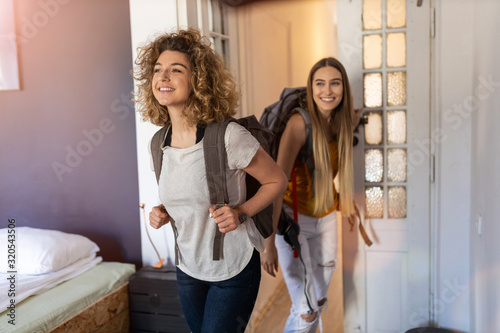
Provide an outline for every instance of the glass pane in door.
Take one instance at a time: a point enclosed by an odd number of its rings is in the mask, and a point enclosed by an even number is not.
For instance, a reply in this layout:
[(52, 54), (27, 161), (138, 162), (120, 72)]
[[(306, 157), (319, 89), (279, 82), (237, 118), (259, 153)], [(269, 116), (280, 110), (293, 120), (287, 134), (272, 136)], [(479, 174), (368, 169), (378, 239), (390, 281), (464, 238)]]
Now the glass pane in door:
[(406, 112), (401, 110), (396, 110), (392, 111), (387, 111), (387, 144), (405, 144), (407, 135), (406, 130)]
[(406, 26), (406, 7), (405, 0), (387, 0), (387, 28), (402, 28)]
[(406, 218), (406, 188), (402, 186), (396, 186), (394, 187), (388, 187), (388, 218)]
[(365, 69), (372, 69), (381, 68), (382, 64), (382, 34), (374, 34), (370, 35), (363, 35), (363, 65)]
[(364, 75), (364, 99), (366, 107), (382, 107), (382, 73), (370, 73)]
[(388, 33), (386, 42), (387, 46), (387, 67), (402, 67), (406, 66), (406, 33)]
[(363, 0), (363, 13), (362, 15), (363, 19), (363, 30), (375, 30), (382, 29), (382, 0)]
[(373, 187), (366, 187), (365, 191), (366, 209), (365, 215), (369, 218), (383, 218), (383, 209), (384, 203), (383, 205), (384, 200), (383, 189), (377, 185)]
[(370, 182), (382, 182), (383, 178), (384, 171), (383, 156), (383, 150), (379, 149), (367, 149), (365, 152), (365, 181)]
[(387, 75), (387, 102), (389, 106), (398, 106), (406, 104), (406, 72), (389, 72)]
[(388, 174), (387, 173), (388, 181), (393, 182), (405, 182), (407, 177), (407, 158), (406, 149), (395, 148), (397, 149), (387, 149), (387, 168)]
[(379, 145), (383, 143), (383, 127), (382, 112), (370, 112), (365, 115), (367, 122), (365, 125), (365, 143), (369, 145)]

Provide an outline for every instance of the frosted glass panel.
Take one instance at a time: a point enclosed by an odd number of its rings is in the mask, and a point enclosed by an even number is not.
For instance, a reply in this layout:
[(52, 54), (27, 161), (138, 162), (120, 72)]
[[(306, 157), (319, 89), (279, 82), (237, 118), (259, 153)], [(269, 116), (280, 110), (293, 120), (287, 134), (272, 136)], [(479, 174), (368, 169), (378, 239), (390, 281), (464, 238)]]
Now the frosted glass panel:
[(383, 150), (379, 149), (369, 149), (365, 151), (365, 181), (370, 182), (382, 182), (383, 178), (384, 169), (383, 160)]
[(387, 28), (400, 28), (406, 26), (406, 11), (405, 0), (387, 0)]
[(368, 121), (365, 127), (365, 143), (369, 145), (378, 145), (382, 144), (383, 137), (383, 133), (382, 112), (371, 112), (366, 115)]
[(368, 69), (381, 68), (382, 64), (382, 35), (378, 34), (368, 35), (363, 36), (363, 63), (364, 69)]
[(404, 105), (406, 102), (406, 72), (390, 72), (387, 76), (387, 97), (389, 106), (393, 106)]
[(382, 0), (363, 0), (363, 30), (373, 30), (382, 29)]
[(388, 218), (406, 218), (406, 187), (388, 187)]
[(406, 149), (388, 149), (387, 154), (387, 166), (388, 174), (387, 176), (389, 181), (396, 182), (405, 182), (407, 177), (407, 158)]
[(383, 189), (380, 187), (367, 187), (365, 190), (366, 213), (366, 217), (371, 218), (383, 218)]
[(402, 67), (406, 66), (406, 33), (388, 33), (387, 36), (387, 67)]
[(364, 101), (366, 107), (382, 107), (382, 73), (371, 73), (364, 75)]
[(387, 111), (387, 140), (388, 144), (405, 144), (407, 135), (406, 130), (406, 111)]

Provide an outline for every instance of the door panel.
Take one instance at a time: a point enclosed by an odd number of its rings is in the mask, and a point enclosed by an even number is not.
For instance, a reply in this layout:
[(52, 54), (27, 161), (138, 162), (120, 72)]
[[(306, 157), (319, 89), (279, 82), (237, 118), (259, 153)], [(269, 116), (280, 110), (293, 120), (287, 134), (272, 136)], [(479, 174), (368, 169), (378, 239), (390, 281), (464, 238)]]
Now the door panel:
[[(404, 317), (405, 299), (407, 294), (406, 275), (408, 258), (405, 252), (381, 251), (373, 251), (367, 253), (367, 276), (366, 280), (367, 292), (367, 304), (371, 304), (379, 305), (381, 312), (374, 309), (367, 312), (368, 316), (367, 321), (372, 328), (366, 332), (379, 332), (384, 331), (402, 332), (400, 327), (404, 327)], [(386, 300), (382, 303), (381, 304), (381, 300)]]
[(243, 67), (240, 71), (243, 92), (242, 97), (242, 115), (254, 115), (259, 119), (265, 107), (277, 100), (283, 88), (290, 85), (290, 41), (291, 25), (285, 20), (277, 20), (272, 14), (272, 8), (267, 10), (265, 6), (258, 4), (247, 6), (240, 10), (239, 16), (240, 32), (240, 63)]

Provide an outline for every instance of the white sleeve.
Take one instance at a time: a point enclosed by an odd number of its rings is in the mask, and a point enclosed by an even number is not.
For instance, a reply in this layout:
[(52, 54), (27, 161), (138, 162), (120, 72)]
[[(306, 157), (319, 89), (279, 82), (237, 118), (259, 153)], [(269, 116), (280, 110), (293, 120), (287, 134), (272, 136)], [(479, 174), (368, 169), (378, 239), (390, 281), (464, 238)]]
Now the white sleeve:
[(227, 154), (227, 158), (229, 169), (243, 169), (248, 166), (255, 155), (260, 145), (256, 138), (247, 130), (244, 127), (234, 122), (228, 124), (225, 134), (225, 142)]

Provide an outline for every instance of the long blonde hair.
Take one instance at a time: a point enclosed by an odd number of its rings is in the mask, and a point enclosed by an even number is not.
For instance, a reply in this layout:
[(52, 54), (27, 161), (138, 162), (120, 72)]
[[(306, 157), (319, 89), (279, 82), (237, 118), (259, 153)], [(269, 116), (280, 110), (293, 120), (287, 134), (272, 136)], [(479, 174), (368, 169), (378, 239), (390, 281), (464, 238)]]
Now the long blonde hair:
[(335, 110), (331, 113), (330, 126), (332, 126), (333, 133), (336, 133), (338, 142), (338, 150), (339, 180), (340, 208), (343, 215), (348, 216), (354, 213), (353, 196), (353, 140), (352, 117), (351, 110), (352, 106), (351, 91), (347, 74), (344, 67), (337, 59), (330, 57), (319, 60), (311, 69), (308, 77), (307, 86), (307, 105), (311, 116), (313, 139), (313, 151), (315, 163), (314, 176), (314, 195), (315, 199), (314, 212), (317, 215), (326, 212), (329, 208), (333, 206), (335, 201), (333, 187), (333, 173), (326, 133), (327, 123), (321, 115), (313, 98), (312, 85), (313, 77), (318, 69), (329, 66), (337, 69), (342, 74), (343, 94), (342, 100)]

